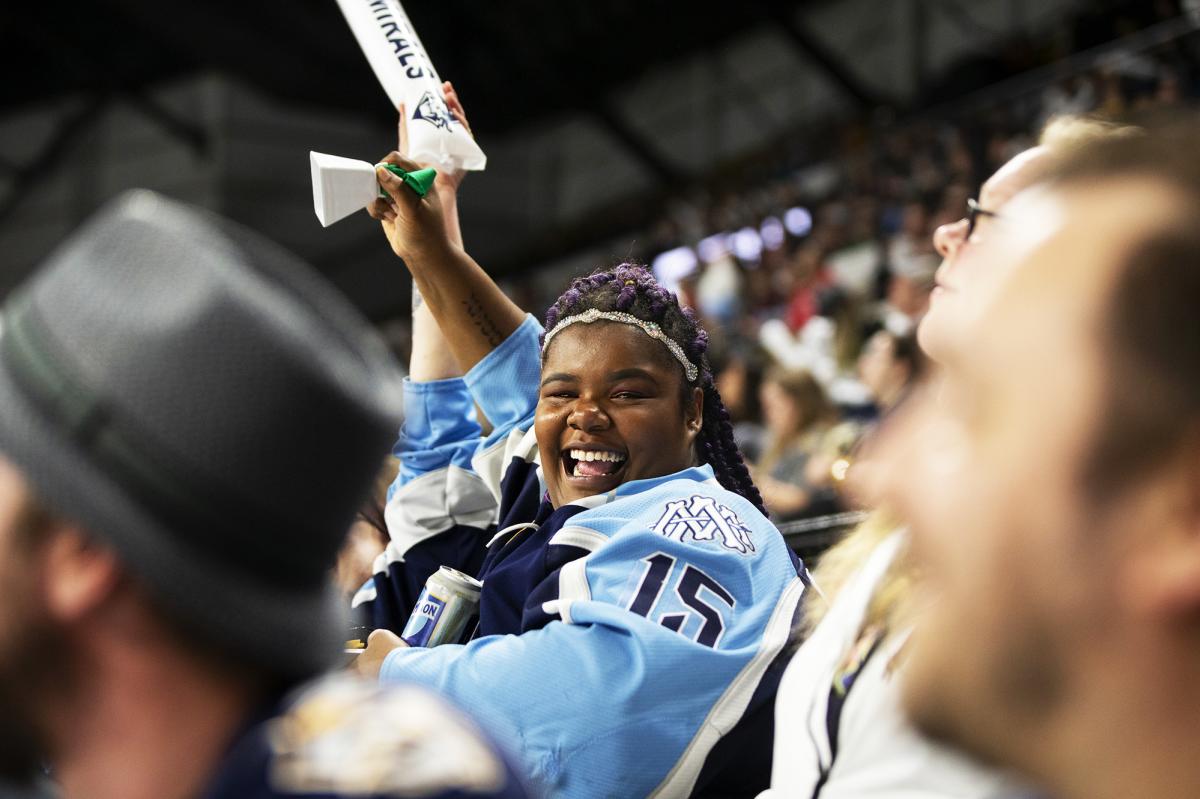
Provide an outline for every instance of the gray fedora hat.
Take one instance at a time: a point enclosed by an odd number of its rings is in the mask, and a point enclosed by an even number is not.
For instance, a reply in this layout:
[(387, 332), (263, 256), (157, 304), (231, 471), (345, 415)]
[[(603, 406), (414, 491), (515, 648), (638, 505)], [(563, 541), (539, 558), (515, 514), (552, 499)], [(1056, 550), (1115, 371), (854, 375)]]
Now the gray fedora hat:
[(355, 511), (368, 492), (395, 433), (400, 414), (400, 374), (392, 357), (356, 311), (316, 273), (280, 248), (241, 227), (150, 192), (139, 191), (115, 199), (59, 248), (5, 304), (0, 342), (0, 453), (19, 468), (39, 498), (114, 549), (128, 570), (183, 625), (248, 664), (288, 677), (306, 676), (330, 663), (345, 637), (343, 605), (327, 575)]

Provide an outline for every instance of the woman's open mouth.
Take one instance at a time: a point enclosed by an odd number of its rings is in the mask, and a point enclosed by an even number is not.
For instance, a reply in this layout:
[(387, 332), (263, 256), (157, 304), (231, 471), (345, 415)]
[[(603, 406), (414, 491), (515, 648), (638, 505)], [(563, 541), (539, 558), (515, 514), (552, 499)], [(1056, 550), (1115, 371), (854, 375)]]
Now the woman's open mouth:
[(582, 488), (598, 490), (611, 488), (620, 483), (622, 474), (627, 462), (627, 455), (611, 450), (604, 450), (571, 448), (563, 451), (561, 457), (564, 473), (569, 483)]

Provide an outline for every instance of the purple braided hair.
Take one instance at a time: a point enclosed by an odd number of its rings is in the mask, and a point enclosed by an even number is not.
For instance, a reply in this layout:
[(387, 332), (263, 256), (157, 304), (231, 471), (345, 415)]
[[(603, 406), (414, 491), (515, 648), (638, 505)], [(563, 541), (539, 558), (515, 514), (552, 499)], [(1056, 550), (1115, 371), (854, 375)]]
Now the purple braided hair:
[(575, 279), (545, 314), (545, 330), (553, 328), (559, 320), (592, 308), (607, 311), (622, 311), (658, 324), (664, 332), (682, 347), (689, 360), (699, 368), (700, 372), (694, 384), (682, 383), (685, 391), (698, 385), (704, 393), (702, 424), (697, 441), (697, 449), (701, 462), (712, 466), (714, 474), (723, 487), (744, 497), (766, 515), (766, 509), (733, 436), (733, 430), (729, 415), (716, 388), (707, 358), (708, 335), (691, 309), (681, 307), (676, 296), (662, 287), (644, 266), (625, 263)]

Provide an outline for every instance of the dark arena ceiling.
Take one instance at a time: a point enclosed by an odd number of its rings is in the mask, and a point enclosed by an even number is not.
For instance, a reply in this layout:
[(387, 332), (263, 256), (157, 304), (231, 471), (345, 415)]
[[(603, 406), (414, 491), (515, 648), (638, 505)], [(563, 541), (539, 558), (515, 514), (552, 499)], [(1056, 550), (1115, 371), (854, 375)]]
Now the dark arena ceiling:
[[(1031, 69), (1053, 36), (1054, 16), (1071, 11), (1079, 22), (1117, 5), (1135, 17), (1152, 4), (1123, 0), (909, 0), (897, 4), (872, 0), (519, 0), (406, 0), (405, 9), (442, 76), (453, 80), (490, 162), (461, 201), (470, 250), (497, 276), (513, 276), (609, 248), (642, 257), (648, 230), (678, 200), (730, 191), (730, 179), (749, 181), (783, 150), (793, 165), (826, 156), (839, 145), (836, 121), (902, 119)], [(312, 215), (306, 160), (310, 149), (369, 159), (395, 138), (395, 115), (334, 0), (242, 0), (42, 2), (27, 0), (0, 6), (0, 222), (0, 293), (10, 287), (107, 196), (131, 185), (147, 185), (214, 208), (284, 243), (328, 274), (375, 318), (406, 309), (408, 281), (391, 276), (392, 259), (365, 213), (322, 231)], [(191, 106), (170, 88), (207, 75), (247, 91), (237, 128), (219, 113)], [(103, 184), (75, 195), (75, 180), (95, 141), (108, 147)], [(142, 153), (146, 137), (125, 136), (131, 118), (176, 144)], [(1076, 47), (1098, 45), (1103, 38), (1079, 38), (1080, 28), (1067, 34)], [(332, 133), (331, 119), (363, 135)]]
[[(234, 2), (223, 0), (165, 3), (140, 0), (95, 0), (86, 4), (29, 2), (8, 3), (0, 16), (0, 50), (9, 78), (0, 83), (0, 106), (10, 109), (68, 91), (137, 92), (164, 80), (206, 68), (229, 73), (278, 98), (375, 116), (384, 123), (392, 118), (379, 99), (379, 87), (333, 0), (303, 0), (299, 2)], [(405, 8), (443, 76), (452, 76), (461, 93), (471, 100), (472, 125), (498, 135), (537, 118), (575, 111), (607, 114), (604, 99), (612, 89), (662, 63), (678, 59), (753, 26), (787, 17), (799, 2), (678, 2), (674, 0), (607, 0), (603, 2), (564, 2), (560, 0), (512, 0), (498, 4), (463, 0), (407, 2)], [(515, 86), (522, 87), (519, 103), (511, 98)]]

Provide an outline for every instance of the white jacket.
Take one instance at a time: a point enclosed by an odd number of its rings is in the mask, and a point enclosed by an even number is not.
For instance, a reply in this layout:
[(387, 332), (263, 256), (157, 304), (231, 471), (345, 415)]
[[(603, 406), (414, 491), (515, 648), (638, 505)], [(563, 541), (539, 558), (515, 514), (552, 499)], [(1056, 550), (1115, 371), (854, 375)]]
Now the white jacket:
[[(758, 799), (864, 799), (871, 796), (892, 799), (979, 799), (1030, 795), (995, 772), (989, 771), (920, 737), (901, 715), (899, 682), (889, 665), (906, 640), (909, 630), (883, 638), (858, 671), (842, 705), (838, 727), (835, 757), (827, 720), (832, 685), (859, 639), (870, 599), (905, 541), (898, 531), (882, 542), (834, 600), (828, 613), (790, 662), (777, 694), (772, 787)], [(825, 783), (816, 791), (826, 771)]]

